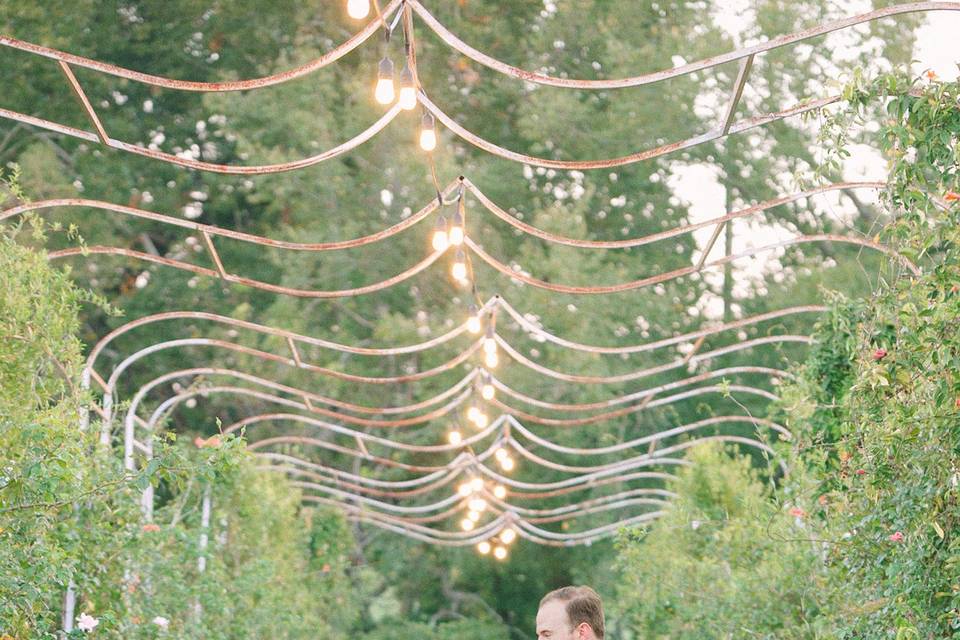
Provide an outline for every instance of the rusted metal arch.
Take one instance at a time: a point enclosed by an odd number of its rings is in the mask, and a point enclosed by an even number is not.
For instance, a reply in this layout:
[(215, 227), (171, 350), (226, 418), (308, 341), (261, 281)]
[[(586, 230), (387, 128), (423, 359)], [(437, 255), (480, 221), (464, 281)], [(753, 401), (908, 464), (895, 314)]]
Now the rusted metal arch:
[(529, 422), (548, 426), (565, 427), (582, 426), (626, 416), (649, 408), (653, 408), (692, 397), (709, 393), (715, 393), (724, 394), (728, 392), (739, 392), (758, 396), (772, 401), (776, 400), (777, 396), (765, 390), (745, 385), (730, 384), (725, 386), (719, 385), (713, 385), (701, 387), (663, 398), (655, 399), (635, 405), (616, 410), (581, 418), (565, 419), (544, 417), (524, 411), (508, 405), (496, 398), (489, 402), (502, 412), (513, 415)]
[(773, 208), (811, 197), (839, 190), (862, 189), (882, 189), (887, 186), (885, 182), (876, 181), (842, 182), (828, 184), (758, 203), (742, 209), (727, 212), (722, 216), (639, 237), (620, 240), (589, 240), (574, 238), (552, 233), (523, 222), (495, 203), (467, 178), (462, 179), (467, 190), (478, 200), (482, 207), (499, 219), (524, 233), (554, 244), (560, 244), (579, 248), (602, 249), (622, 249), (640, 246), (668, 239), (704, 228), (726, 224), (732, 220), (751, 216)]
[[(441, 205), (437, 198), (433, 198), (418, 211), (404, 220), (381, 231), (350, 240), (316, 243), (306, 243), (280, 240), (187, 220), (170, 215), (104, 201), (81, 198), (58, 198), (23, 203), (0, 212), (0, 221), (34, 211), (40, 211), (61, 207), (83, 207), (108, 211), (198, 232), (206, 240), (211, 259), (217, 264), (221, 264), (220, 257), (211, 244), (212, 237), (221, 237), (263, 246), (299, 251), (318, 252), (355, 248), (368, 245), (388, 239), (412, 227), (439, 209)], [(460, 189), (460, 179), (452, 181), (440, 191), (442, 198), (446, 198)]]
[[(781, 36), (765, 43), (673, 69), (619, 80), (577, 80), (558, 78), (518, 69), (483, 54), (460, 40), (431, 16), (417, 0), (393, 1), (387, 6), (391, 12), (401, 5), (408, 19), (404, 26), (411, 43), (410, 58), (415, 67), (415, 50), (411, 7), (442, 40), (465, 55), (500, 72), (528, 81), (586, 89), (593, 89), (635, 86), (682, 76), (737, 60), (741, 61), (740, 71), (722, 123), (712, 131), (686, 140), (617, 158), (589, 161), (559, 161), (525, 155), (507, 150), (468, 131), (445, 114), (420, 91), (419, 101), (458, 136), (491, 153), (509, 159), (539, 166), (568, 169), (606, 168), (637, 162), (713, 140), (757, 126), (818, 108), (839, 100), (838, 96), (809, 101), (779, 112), (747, 119), (734, 123), (733, 119), (755, 55), (826, 33), (883, 17), (912, 12), (940, 10), (960, 10), (960, 3), (944, 2), (915, 3), (882, 9), (793, 34)], [(10, 110), (0, 109), (0, 116), (136, 154), (195, 169), (235, 174), (255, 174), (294, 170), (319, 163), (360, 145), (384, 128), (399, 113), (399, 105), (393, 105), (381, 119), (364, 132), (335, 148), (311, 157), (291, 162), (256, 166), (233, 166), (199, 161), (141, 147), (110, 138), (71, 68), (72, 64), (156, 86), (195, 91), (229, 91), (277, 84), (304, 75), (333, 61), (371, 36), (378, 29), (378, 21), (371, 21), (358, 34), (326, 56), (294, 70), (263, 78), (231, 83), (197, 83), (166, 79), (129, 70), (6, 37), (0, 37), (0, 44), (57, 60), (67, 80), (97, 132), (90, 132)]]
[[(185, 372), (174, 372), (160, 377), (143, 386), (131, 402), (125, 421), (124, 449), (125, 453), (124, 462), (125, 468), (132, 470), (135, 466), (134, 453), (138, 449), (148, 456), (152, 455), (152, 447), (149, 440), (144, 443), (138, 442), (135, 438), (135, 428), (138, 421), (136, 415), (139, 405), (149, 390), (161, 383), (179, 376)], [(148, 421), (139, 420), (140, 424), (150, 433), (155, 430), (155, 426), (169, 410), (187, 398), (199, 395), (209, 395), (213, 390), (192, 389), (177, 394), (161, 403), (153, 413)], [(726, 389), (718, 387), (703, 387), (662, 399), (661, 402), (671, 402), (713, 391), (725, 392), (730, 390), (742, 392), (765, 393), (753, 388), (736, 385), (732, 385)], [(239, 388), (224, 387), (215, 389), (216, 391), (237, 392), (267, 400), (277, 402), (303, 410), (308, 410), (306, 406), (287, 399), (259, 393), (254, 390)], [(500, 447), (499, 439), (484, 453), (472, 456), (482, 473), (497, 478), (500, 482), (510, 485), (514, 483), (508, 478), (503, 477), (482, 465), (483, 461), (493, 455), (495, 448)], [(382, 463), (411, 470), (433, 472), (445, 467), (413, 467), (377, 459)], [(373, 458), (368, 452), (346, 448), (337, 448), (339, 452), (346, 453), (367, 459)], [(299, 438), (295, 440), (302, 444), (327, 445), (326, 441), (307, 442), (306, 438)], [(149, 511), (147, 501), (152, 505), (152, 496), (146, 496), (145, 501), (145, 510)], [(280, 437), (273, 441), (294, 442), (295, 439)], [(683, 460), (671, 461), (670, 464), (683, 464)], [(509, 442), (519, 451), (518, 442)], [(270, 383), (265, 385), (274, 388), (281, 385)], [(552, 487), (564, 486), (563, 483), (555, 483)], [(541, 489), (549, 484), (534, 486)], [(622, 465), (611, 463), (617, 469)], [(639, 410), (650, 407), (652, 402)], [(188, 370), (187, 375), (194, 373)], [(659, 462), (665, 461), (658, 457)]]
[(711, 335), (755, 325), (767, 321), (805, 313), (822, 313), (828, 309), (824, 305), (810, 305), (796, 306), (755, 315), (687, 333), (637, 345), (614, 347), (582, 344), (564, 339), (533, 323), (517, 310), (503, 297), (499, 297), (498, 307), (503, 309), (524, 330), (531, 334), (535, 334), (556, 345), (578, 351), (601, 354), (631, 354), (651, 351), (687, 342), (693, 342)]
[(599, 295), (625, 292), (647, 287), (702, 271), (703, 269), (717, 267), (764, 252), (796, 245), (815, 242), (836, 242), (856, 245), (872, 249), (895, 258), (916, 277), (920, 275), (920, 269), (908, 259), (890, 247), (865, 239), (849, 237), (832, 234), (810, 234), (795, 237), (710, 261), (706, 261), (700, 266), (694, 265), (628, 282), (611, 285), (594, 286), (557, 284), (541, 280), (514, 270), (487, 253), (475, 242), (469, 236), (465, 237), (464, 244), (485, 263), (504, 276), (528, 285), (558, 293), (582, 295)]
[[(535, 287), (560, 293), (584, 295), (601, 295), (635, 290), (699, 272), (704, 269), (718, 267), (733, 261), (776, 249), (812, 242), (834, 242), (851, 244), (873, 249), (897, 259), (916, 276), (921, 272), (914, 264), (891, 248), (867, 239), (854, 238), (832, 234), (813, 234), (799, 236), (737, 254), (628, 282), (601, 286), (576, 286), (550, 283), (516, 271), (488, 254), (467, 235), (464, 241), (465, 246), (493, 269), (510, 278)], [(74, 248), (51, 252), (47, 255), (52, 260), (81, 255), (119, 255), (175, 268), (274, 293), (290, 295), (295, 297), (328, 299), (350, 297), (367, 294), (386, 289), (410, 279), (426, 269), (442, 256), (443, 252), (434, 251), (425, 259), (397, 275), (376, 283), (343, 290), (319, 290), (294, 288), (266, 283), (177, 260), (119, 247), (94, 246)]]
[(626, 88), (650, 84), (686, 75), (734, 61), (750, 58), (762, 53), (850, 27), (884, 18), (908, 13), (938, 11), (960, 11), (960, 2), (917, 2), (891, 6), (833, 21), (796, 33), (778, 36), (759, 44), (669, 69), (641, 75), (616, 79), (600, 80), (575, 79), (548, 75), (515, 67), (483, 53), (464, 42), (438, 20), (425, 8), (420, 0), (407, 0), (418, 17), (445, 43), (469, 58), (497, 72), (525, 81), (543, 85), (568, 88), (594, 90)]
[[(909, 13), (960, 10), (960, 2), (917, 2), (891, 6), (837, 20), (800, 32), (778, 36), (759, 44), (673, 68), (637, 76), (605, 80), (590, 80), (556, 77), (514, 67), (485, 54), (462, 41), (430, 13), (419, 0), (406, 0), (417, 16), (446, 44), (475, 61), (503, 74), (536, 84), (579, 89), (616, 89), (655, 83), (735, 61), (836, 31), (883, 18)], [(359, 32), (331, 51), (301, 66), (275, 74), (246, 80), (222, 82), (198, 82), (175, 79), (143, 73), (9, 37), (0, 35), (0, 45), (9, 47), (69, 64), (156, 87), (194, 92), (220, 92), (250, 90), (282, 83), (305, 76), (330, 64), (355, 49), (378, 31), (382, 23), (380, 18), (374, 18), (363, 26)], [(403, 0), (391, 0), (382, 10), (383, 18), (387, 18), (403, 4)]]
[[(364, 25), (359, 32), (337, 47), (316, 59), (295, 68), (275, 74), (245, 80), (222, 82), (198, 82), (168, 78), (136, 71), (16, 39), (8, 36), (0, 35), (0, 45), (45, 57), (76, 67), (80, 67), (155, 87), (185, 91), (210, 92), (245, 91), (279, 84), (305, 76), (334, 62), (355, 49), (377, 32), (381, 26), (381, 20), (377, 17)], [(387, 16), (392, 13), (402, 4), (402, 0), (391, 0), (383, 10), (383, 15)]]
[[(51, 259), (92, 253), (125, 255), (269, 291), (309, 297), (330, 298), (358, 295), (384, 289), (409, 279), (428, 267), (440, 257), (437, 252), (400, 274), (376, 284), (342, 291), (322, 291), (295, 289), (245, 278), (227, 271), (213, 241), (213, 237), (222, 237), (280, 249), (303, 251), (329, 251), (360, 247), (387, 239), (411, 227), (441, 207), (438, 199), (432, 199), (413, 216), (383, 231), (346, 241), (319, 243), (302, 243), (282, 241), (193, 222), (141, 209), (87, 199), (56, 199), (18, 205), (0, 213), (0, 221), (29, 212), (61, 206), (87, 206), (162, 223), (199, 232), (205, 241), (205, 248), (216, 268), (212, 269), (178, 260), (123, 248), (103, 247), (75, 248), (49, 253)], [(485, 209), (517, 228), (547, 241), (581, 248), (608, 249), (631, 247), (667, 239), (714, 225), (716, 238), (723, 226), (733, 219), (749, 216), (789, 202), (834, 190), (861, 188), (881, 188), (884, 182), (837, 183), (771, 200), (700, 223), (680, 226), (667, 231), (622, 241), (589, 241), (551, 234), (520, 222), (498, 207), (467, 179), (462, 177), (448, 184), (441, 193), (441, 200), (462, 187), (475, 195)], [(507, 267), (481, 251), (478, 255), (501, 273), (507, 274)], [(870, 241), (848, 239), (844, 236), (821, 234), (820, 239), (861, 244)], [(706, 263), (706, 257), (712, 247), (712, 242), (703, 252), (695, 271), (716, 263)], [(889, 251), (877, 242), (866, 246), (881, 251)], [(916, 273), (912, 263), (894, 253), (902, 261)]]
[[(317, 243), (305, 243), (279, 240), (201, 223), (193, 222), (169, 215), (104, 201), (79, 198), (62, 198), (23, 203), (0, 212), (0, 221), (34, 211), (41, 211), (61, 207), (84, 207), (103, 210), (161, 223), (198, 232), (203, 236), (211, 259), (221, 269), (222, 261), (212, 242), (214, 236), (275, 248), (309, 252), (338, 250), (361, 247), (388, 239), (414, 226), (439, 209), (441, 204), (435, 197), (408, 218), (379, 232), (348, 240)], [(639, 237), (612, 241), (579, 239), (551, 233), (520, 221), (496, 204), (468, 179), (462, 176), (441, 189), (441, 196), (445, 204), (453, 204), (448, 197), (462, 188), (476, 197), (481, 206), (496, 217), (524, 233), (552, 243), (588, 249), (620, 249), (636, 247), (690, 233), (702, 228), (723, 225), (735, 219), (746, 217), (799, 200), (838, 190), (863, 189), (883, 189), (887, 184), (883, 182), (838, 182), (780, 197), (727, 213), (723, 216)]]

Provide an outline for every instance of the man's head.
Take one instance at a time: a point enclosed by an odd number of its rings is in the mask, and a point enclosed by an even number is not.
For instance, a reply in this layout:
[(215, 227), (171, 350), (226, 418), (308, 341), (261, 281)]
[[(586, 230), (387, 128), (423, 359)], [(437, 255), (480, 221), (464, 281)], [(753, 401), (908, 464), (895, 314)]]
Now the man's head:
[(536, 620), (537, 640), (602, 640), (604, 636), (604, 619), (601, 600), (597, 593), (589, 587), (583, 586), (579, 587), (569, 586), (548, 593), (541, 601)]

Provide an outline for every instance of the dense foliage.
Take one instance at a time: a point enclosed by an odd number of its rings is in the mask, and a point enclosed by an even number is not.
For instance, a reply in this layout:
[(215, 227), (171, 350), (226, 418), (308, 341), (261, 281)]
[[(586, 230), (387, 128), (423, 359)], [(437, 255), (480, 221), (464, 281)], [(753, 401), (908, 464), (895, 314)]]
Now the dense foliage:
[(913, 275), (897, 257), (885, 267), (883, 283), (868, 300), (858, 301), (835, 295), (816, 332), (817, 342), (795, 382), (783, 388), (781, 417), (798, 438), (786, 454), (795, 468), (773, 488), (759, 482), (741, 460), (725, 460), (715, 451), (698, 452), (677, 483), (678, 508), (643, 533), (625, 533), (620, 540), (625, 581), (618, 600), (636, 637), (718, 637), (884, 639), (957, 637), (960, 632), (957, 525), (960, 436), (960, 250), (960, 145), (960, 105), (957, 84), (910, 80), (893, 74), (869, 83), (860, 78), (846, 90), (849, 104), (832, 116), (827, 129), (837, 133), (856, 124), (864, 106), (882, 99), (890, 117), (879, 133), (882, 147), (891, 161), (890, 183), (885, 198), (892, 219), (879, 235), (902, 255), (922, 266), (922, 273)]

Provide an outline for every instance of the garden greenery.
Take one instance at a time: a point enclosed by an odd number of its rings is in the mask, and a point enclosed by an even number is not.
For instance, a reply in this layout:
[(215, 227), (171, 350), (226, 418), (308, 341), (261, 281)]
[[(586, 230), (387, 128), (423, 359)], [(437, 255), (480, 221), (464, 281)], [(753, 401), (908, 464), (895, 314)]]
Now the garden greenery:
[(619, 541), (624, 579), (616, 606), (625, 618), (626, 638), (831, 638), (857, 640), (960, 637), (960, 422), (960, 85), (927, 77), (910, 79), (893, 73), (870, 81), (858, 74), (844, 92), (847, 104), (827, 118), (822, 140), (833, 147), (827, 163), (843, 157), (850, 132), (879, 101), (885, 111), (878, 141), (891, 166), (883, 202), (890, 218), (878, 237), (923, 269), (915, 276), (898, 260), (889, 261), (870, 300), (851, 300), (826, 291), (831, 307), (818, 324), (815, 344), (796, 382), (784, 387), (778, 415), (797, 437), (781, 449), (794, 467), (790, 476), (779, 480), (770, 472), (759, 478), (742, 459), (709, 448), (692, 453), (693, 468), (682, 471), (677, 482), (677, 509), (645, 530), (623, 532)]

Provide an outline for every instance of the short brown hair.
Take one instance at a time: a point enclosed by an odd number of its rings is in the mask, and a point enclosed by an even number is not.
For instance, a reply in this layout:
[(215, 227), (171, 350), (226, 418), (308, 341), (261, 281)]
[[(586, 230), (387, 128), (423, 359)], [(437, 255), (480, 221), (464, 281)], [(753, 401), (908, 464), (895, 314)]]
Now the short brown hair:
[(540, 608), (549, 601), (556, 600), (566, 603), (565, 609), (571, 623), (574, 628), (582, 623), (586, 623), (590, 626), (597, 638), (604, 638), (604, 617), (601, 599), (597, 593), (591, 588), (586, 586), (569, 586), (552, 591), (544, 596), (540, 602)]

